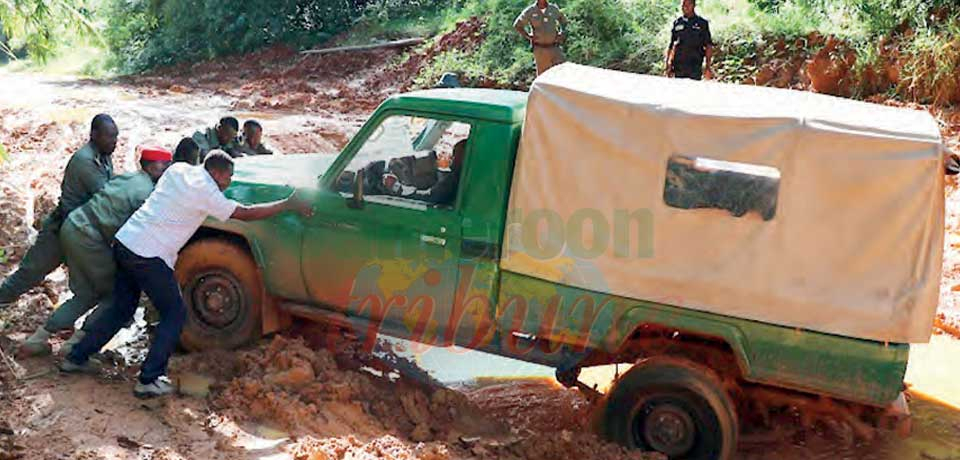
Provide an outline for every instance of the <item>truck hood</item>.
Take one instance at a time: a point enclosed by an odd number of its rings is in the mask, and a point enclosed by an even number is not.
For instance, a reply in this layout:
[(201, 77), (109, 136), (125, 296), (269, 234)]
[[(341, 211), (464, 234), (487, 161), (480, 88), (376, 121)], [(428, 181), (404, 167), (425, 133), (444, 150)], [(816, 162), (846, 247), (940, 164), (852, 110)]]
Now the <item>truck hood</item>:
[(316, 154), (307, 154), (303, 155), (269, 155), (245, 157), (235, 159), (233, 182), (225, 194), (229, 198), (247, 204), (269, 202), (287, 197), (293, 189), (316, 189), (322, 176), (336, 159), (336, 155)]
[(336, 155), (320, 154), (306, 154), (302, 155), (268, 155), (244, 157), (236, 159), (233, 181), (241, 183), (259, 185), (275, 185), (293, 187), (315, 187), (318, 183), (318, 179), (323, 175), (336, 159)]

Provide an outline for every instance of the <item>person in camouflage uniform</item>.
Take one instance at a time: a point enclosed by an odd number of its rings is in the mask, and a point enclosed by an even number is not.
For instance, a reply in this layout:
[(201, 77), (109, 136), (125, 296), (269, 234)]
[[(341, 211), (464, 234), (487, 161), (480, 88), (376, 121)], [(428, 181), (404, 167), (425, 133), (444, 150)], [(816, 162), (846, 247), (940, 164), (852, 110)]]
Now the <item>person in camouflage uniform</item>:
[(61, 194), (58, 205), (52, 213), (46, 218), (34, 244), (23, 257), (17, 270), (4, 280), (0, 288), (0, 308), (10, 305), (25, 292), (41, 283), (46, 276), (57, 268), (63, 262), (63, 255), (60, 244), (59, 232), (64, 219), (76, 208), (83, 205), (113, 177), (112, 155), (116, 148), (119, 131), (115, 122), (108, 114), (98, 114), (93, 118), (88, 142), (83, 147), (73, 154), (66, 167), (61, 186)]
[[(113, 256), (111, 243), (116, 232), (126, 221), (148, 198), (162, 174), (171, 163), (172, 154), (162, 148), (140, 147), (140, 171), (119, 176), (111, 180), (85, 204), (71, 212), (62, 224), (59, 235), (61, 245), (69, 272), (69, 286), (74, 296), (54, 311), (43, 326), (39, 327), (26, 341), (21, 348), (21, 354), (34, 356), (48, 354), (52, 351), (48, 341), (53, 333), (71, 329), (80, 317), (96, 305), (108, 305), (112, 300), (113, 285), (116, 268)], [(68, 353), (72, 345), (80, 341), (85, 333), (85, 329), (74, 333), (61, 349), (61, 353)], [(98, 308), (85, 320), (84, 325), (94, 324), (107, 308)]]
[(193, 134), (192, 138), (198, 145), (200, 149), (199, 162), (202, 162), (206, 155), (212, 150), (218, 149), (227, 153), (232, 157), (242, 156), (237, 139), (239, 128), (239, 123), (237, 119), (233, 117), (225, 117), (220, 119), (219, 123), (215, 127), (202, 131), (198, 131)]
[(276, 153), (272, 148), (262, 141), (263, 133), (263, 129), (259, 122), (252, 120), (247, 120), (243, 126), (243, 136), (238, 150), (244, 155), (272, 155)]
[(515, 20), (514, 27), (521, 36), (531, 43), (537, 69), (537, 76), (554, 66), (565, 62), (565, 56), (560, 46), (566, 39), (565, 31), (567, 24), (567, 19), (556, 5), (550, 3), (546, 0), (539, 0), (526, 8)]

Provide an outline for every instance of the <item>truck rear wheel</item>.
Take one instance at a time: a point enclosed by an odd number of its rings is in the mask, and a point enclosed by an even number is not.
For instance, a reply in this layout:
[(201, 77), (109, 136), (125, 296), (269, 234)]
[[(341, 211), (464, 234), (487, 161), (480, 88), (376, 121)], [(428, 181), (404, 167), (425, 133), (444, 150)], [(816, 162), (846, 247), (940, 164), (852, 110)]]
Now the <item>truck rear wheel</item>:
[(186, 350), (195, 351), (210, 349), (232, 349), (258, 339), (261, 333), (261, 313), (263, 298), (263, 287), (256, 264), (247, 251), (232, 242), (216, 239), (204, 239), (191, 244), (184, 249), (178, 259), (175, 273), (183, 294), (187, 310), (187, 318), (181, 337), (181, 343)]
[(656, 357), (641, 361), (623, 376), (611, 391), (603, 414), (601, 430), (609, 439), (631, 448), (661, 452), (673, 460), (728, 460), (734, 458), (738, 434), (738, 424), (733, 402), (717, 376), (709, 369), (686, 360), (666, 357)]

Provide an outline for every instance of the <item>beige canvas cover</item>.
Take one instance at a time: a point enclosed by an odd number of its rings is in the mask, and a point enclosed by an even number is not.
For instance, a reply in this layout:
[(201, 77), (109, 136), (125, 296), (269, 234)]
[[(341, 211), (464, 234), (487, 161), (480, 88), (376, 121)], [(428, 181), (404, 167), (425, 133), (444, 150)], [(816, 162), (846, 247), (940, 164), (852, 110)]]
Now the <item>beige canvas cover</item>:
[[(942, 255), (944, 210), (942, 147), (937, 123), (925, 112), (881, 106), (806, 92), (635, 75), (566, 63), (544, 74), (533, 83), (514, 176), (502, 267), (506, 270), (601, 292), (781, 325), (865, 339), (903, 343), (928, 341), (938, 298)], [(775, 192), (746, 213), (730, 209), (667, 205), (667, 195), (698, 181), (730, 174), (758, 179), (761, 192)], [(628, 215), (629, 249), (623, 246), (622, 224)], [(653, 232), (644, 237), (637, 229), (645, 225)]]

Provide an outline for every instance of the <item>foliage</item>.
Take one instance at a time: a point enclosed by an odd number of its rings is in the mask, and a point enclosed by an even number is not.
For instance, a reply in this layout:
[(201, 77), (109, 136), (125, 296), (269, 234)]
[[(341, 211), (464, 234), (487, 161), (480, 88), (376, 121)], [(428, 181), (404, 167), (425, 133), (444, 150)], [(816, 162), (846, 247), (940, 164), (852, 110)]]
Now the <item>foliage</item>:
[(264, 46), (282, 43), (298, 46), (305, 46), (327, 39), (351, 26), (367, 6), (369, 0), (225, 0), (214, 2), (195, 0), (107, 0), (106, 16), (107, 28), (105, 35), (110, 49), (115, 55), (114, 65), (124, 70), (135, 71), (158, 66), (248, 52)]
[(927, 28), (919, 30), (905, 48), (905, 60), (901, 73), (900, 92), (912, 100), (941, 105), (952, 103), (960, 103), (960, 81), (957, 77), (960, 72), (960, 18), (955, 17), (937, 29)]
[[(669, 15), (675, 10), (676, 2), (671, 0), (567, 0), (559, 3), (569, 21), (568, 40), (564, 47), (568, 60), (586, 64), (645, 72), (657, 71), (662, 60), (664, 41), (660, 39)], [(446, 71), (458, 71), (470, 80), (491, 81), (500, 86), (521, 87), (534, 76), (532, 52), (529, 45), (514, 30), (513, 23), (518, 14), (530, 4), (530, 0), (460, 0), (449, 5), (446, 16), (445, 30), (452, 30), (456, 21), (475, 16), (483, 18), (486, 24), (486, 37), (481, 47), (470, 56), (458, 51), (439, 56), (420, 76), (418, 83), (427, 84)]]
[[(458, 21), (480, 16), (485, 24), (483, 43), (471, 51), (453, 50), (434, 56), (417, 78), (417, 86), (429, 86), (445, 71), (458, 71), (470, 83), (515, 88), (525, 88), (534, 77), (533, 53), (512, 27), (515, 16), (533, 0), (223, 0), (215, 3), (196, 0), (99, 0), (107, 4), (100, 10), (107, 25), (104, 34), (110, 46), (112, 67), (125, 71), (138, 71), (158, 66), (248, 52), (261, 47), (282, 43), (297, 47), (313, 46), (339, 34), (338, 43), (353, 44), (418, 36), (430, 37), (454, 30)], [(885, 59), (876, 47), (881, 38), (894, 36), (905, 64), (902, 94), (912, 91), (919, 100), (940, 100), (931, 87), (956, 85), (955, 78), (960, 19), (954, 0), (703, 0), (697, 11), (709, 20), (715, 39), (722, 51), (716, 58), (720, 77), (739, 82), (755, 74), (761, 64), (784, 56), (770, 56), (776, 42), (786, 42), (792, 57), (814, 54), (822, 42), (809, 43), (813, 31), (822, 36), (835, 35), (858, 54), (854, 74), (861, 75)], [(569, 19), (568, 40), (563, 49), (570, 61), (641, 73), (661, 73), (672, 18), (679, 13), (679, 0), (555, 0)], [(23, 2), (43, 0), (7, 0)]]
[(80, 35), (98, 36), (98, 29), (92, 18), (93, 14), (88, 0), (2, 0), (0, 4), (0, 54), (13, 58), (22, 57), (28, 55), (33, 58), (42, 61), (54, 55), (59, 45), (63, 43), (65, 38)]

